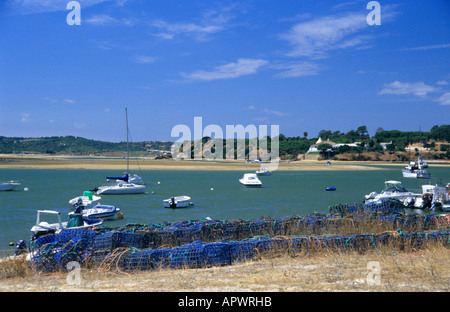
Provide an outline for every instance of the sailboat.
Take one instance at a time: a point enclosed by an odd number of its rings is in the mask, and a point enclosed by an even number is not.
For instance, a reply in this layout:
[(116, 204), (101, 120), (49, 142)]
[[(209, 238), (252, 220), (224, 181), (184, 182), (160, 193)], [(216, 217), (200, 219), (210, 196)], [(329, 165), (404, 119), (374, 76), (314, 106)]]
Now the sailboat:
[(142, 178), (135, 174), (131, 178), (128, 173), (129, 169), (129, 150), (128, 146), (129, 142), (129, 134), (128, 121), (127, 108), (125, 108), (126, 117), (127, 139), (127, 157), (126, 155), (127, 163), (127, 170), (122, 177), (106, 177), (107, 181), (114, 180), (116, 184), (101, 186), (96, 189), (95, 190), (98, 195), (103, 194), (107, 195), (110, 194), (141, 194), (146, 192), (146, 186), (143, 181)]

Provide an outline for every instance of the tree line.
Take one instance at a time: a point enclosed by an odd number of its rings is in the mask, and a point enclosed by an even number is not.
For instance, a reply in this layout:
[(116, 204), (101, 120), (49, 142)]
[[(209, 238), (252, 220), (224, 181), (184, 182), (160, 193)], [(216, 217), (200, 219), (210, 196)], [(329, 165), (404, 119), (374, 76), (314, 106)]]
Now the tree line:
[[(406, 146), (415, 143), (423, 143), (425, 147), (434, 148), (435, 142), (450, 142), (450, 125), (433, 126), (429, 131), (406, 131), (377, 129), (373, 137), (369, 134), (367, 127), (363, 125), (347, 132), (327, 130), (321, 130), (316, 137), (308, 138), (308, 132), (304, 131), (302, 136), (288, 137), (282, 134), (278, 136), (280, 157), (295, 157), (300, 154), (306, 153), (312, 144), (316, 143), (319, 137), (324, 141), (328, 140), (337, 143), (359, 143), (355, 146), (343, 145), (333, 150), (333, 153), (360, 153), (364, 151), (381, 151), (385, 150), (379, 143), (390, 143), (385, 147), (389, 151), (404, 151)], [(38, 138), (4, 137), (0, 135), (0, 153), (36, 153), (47, 154), (100, 155), (110, 153), (126, 152), (126, 142), (115, 143), (95, 140), (72, 136), (58, 136)], [(173, 142), (149, 141), (130, 142), (128, 149), (135, 155), (147, 155), (153, 151), (170, 151)], [(440, 144), (441, 151), (450, 153), (450, 144)], [(249, 140), (245, 138), (245, 155), (248, 155)], [(267, 136), (267, 149), (271, 150), (271, 138)], [(318, 147), (324, 151), (332, 147), (325, 144)], [(201, 140), (205, 145), (211, 138), (206, 137)], [(237, 147), (237, 139), (235, 139), (235, 147)], [(226, 146), (226, 140), (223, 140), (224, 146)]]

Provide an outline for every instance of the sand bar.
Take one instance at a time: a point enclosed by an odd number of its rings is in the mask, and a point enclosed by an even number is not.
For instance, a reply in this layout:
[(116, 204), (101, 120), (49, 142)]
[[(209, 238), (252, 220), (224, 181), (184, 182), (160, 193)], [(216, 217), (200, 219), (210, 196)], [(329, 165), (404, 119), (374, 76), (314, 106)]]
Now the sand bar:
[[(43, 169), (100, 169), (125, 170), (126, 166), (126, 160), (119, 158), (97, 157), (87, 157), (35, 155), (22, 155), (0, 154), (0, 168)], [(157, 160), (149, 158), (142, 158), (138, 160), (130, 160), (130, 170), (235, 170), (239, 171), (248, 170), (255, 170), (264, 167), (270, 170), (274, 169), (267, 164), (253, 163), (246, 163), (241, 160), (177, 160), (169, 159)], [(379, 170), (383, 166), (391, 166), (395, 168), (401, 167), (407, 165), (404, 163), (397, 163), (377, 161), (332, 161), (332, 165), (326, 165), (326, 161), (306, 160), (300, 161), (283, 161), (279, 163), (277, 170), (304, 171), (318, 170), (322, 171), (345, 170)], [(440, 163), (439, 166), (450, 166), (450, 163)]]

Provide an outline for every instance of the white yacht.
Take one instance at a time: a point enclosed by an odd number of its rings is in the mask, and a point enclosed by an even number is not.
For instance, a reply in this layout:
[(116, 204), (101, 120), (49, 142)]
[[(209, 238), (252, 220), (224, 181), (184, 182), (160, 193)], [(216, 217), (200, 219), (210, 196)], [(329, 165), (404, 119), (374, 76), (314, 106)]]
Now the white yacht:
[(243, 178), (239, 179), (239, 182), (244, 185), (246, 186), (253, 187), (260, 187), (262, 186), (262, 182), (259, 179), (256, 174), (252, 173), (248, 173), (244, 174)]
[(120, 195), (123, 194), (141, 194), (146, 192), (146, 186), (141, 177), (135, 174), (131, 178), (128, 173), (129, 169), (129, 152), (128, 148), (129, 140), (128, 117), (127, 112), (127, 108), (125, 108), (126, 116), (127, 140), (127, 153), (126, 157), (127, 161), (127, 172), (124, 173), (124, 177), (106, 177), (108, 181), (111, 180), (115, 180), (115, 183), (109, 185), (101, 186), (96, 189), (96, 192), (98, 195), (103, 194), (107, 195), (114, 194)]

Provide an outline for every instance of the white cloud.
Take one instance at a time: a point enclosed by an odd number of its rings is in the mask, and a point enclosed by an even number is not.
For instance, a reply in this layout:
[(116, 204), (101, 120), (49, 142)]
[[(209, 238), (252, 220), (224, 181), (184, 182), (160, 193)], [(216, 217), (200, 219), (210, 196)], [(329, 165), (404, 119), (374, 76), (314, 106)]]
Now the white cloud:
[(133, 61), (136, 63), (143, 64), (148, 64), (152, 63), (156, 61), (156, 58), (150, 56), (140, 55), (136, 55), (133, 57)]
[(76, 102), (74, 100), (70, 99), (64, 99), (64, 102), (69, 104), (73, 104)]
[(436, 84), (440, 86), (448, 85), (449, 83), (447, 81), (443, 80), (438, 80)]
[(450, 105), (450, 92), (447, 92), (445, 93), (440, 97), (435, 101), (437, 102), (441, 105)]
[(131, 26), (135, 24), (135, 21), (134, 21), (130, 19), (123, 18), (121, 19), (117, 19), (105, 14), (101, 14), (99, 15), (95, 15), (83, 21), (89, 24), (99, 26), (123, 25), (127, 26)]
[(153, 35), (162, 39), (171, 40), (182, 35), (193, 37), (197, 40), (202, 41), (206, 41), (210, 39), (211, 35), (225, 30), (230, 27), (229, 22), (235, 17), (232, 13), (234, 7), (233, 5), (229, 7), (216, 10), (209, 10), (202, 14), (201, 18), (194, 22), (169, 22), (162, 19), (153, 21), (150, 25), (158, 29), (160, 31), (153, 34)]
[[(6, 8), (10, 9), (13, 13), (22, 14), (32, 14), (46, 12), (63, 11), (67, 10), (67, 5), (70, 0), (64, 1), (66, 0), (6, 0)], [(128, 0), (77, 0), (82, 8), (86, 8), (92, 6), (102, 3), (109, 2), (114, 2), (117, 6), (121, 6)]]
[(317, 75), (320, 71), (321, 67), (317, 64), (308, 62), (302, 62), (300, 63), (290, 63), (280, 64), (271, 66), (276, 69), (286, 70), (282, 72), (275, 75), (276, 77), (285, 78), (299, 77)]
[(366, 43), (368, 36), (356, 36), (355, 34), (367, 27), (366, 16), (360, 13), (350, 13), (341, 17), (324, 17), (296, 24), (286, 33), (281, 35), (280, 38), (288, 41), (293, 46), (293, 50), (287, 54), (293, 57), (306, 56), (323, 57), (327, 51), (338, 49), (343, 49), (351, 47), (360, 46)]
[(216, 33), (224, 29), (224, 25), (204, 24), (203, 25), (192, 23), (176, 23), (170, 24), (162, 20), (157, 20), (152, 23), (152, 27), (153, 26), (161, 30), (162, 31), (154, 35), (160, 38), (169, 40), (174, 38), (179, 35), (184, 34), (193, 36), (197, 39), (202, 41), (207, 40), (209, 35)]
[(450, 48), (450, 43), (445, 43), (447, 44), (440, 44), (434, 45), (422, 46), (411, 48), (404, 49), (404, 51), (425, 51), (429, 50), (438, 49)]
[(28, 113), (24, 113), (22, 116), (21, 121), (22, 123), (26, 123), (30, 121), (30, 114)]
[(273, 110), (267, 109), (263, 109), (263, 112), (273, 115), (280, 117), (288, 116), (288, 114), (280, 111)]
[(410, 83), (406, 82), (395, 81), (389, 84), (385, 84), (384, 88), (378, 93), (383, 94), (406, 95), (414, 95), (420, 97), (425, 97), (429, 93), (438, 91), (438, 88), (428, 85), (423, 82)]
[(217, 67), (210, 71), (205, 71), (201, 70), (190, 74), (184, 74), (182, 75), (190, 79), (208, 81), (222, 79), (229, 79), (247, 75), (254, 74), (262, 67), (269, 63), (265, 60), (259, 59), (247, 59), (241, 58), (236, 62), (223, 65)]

